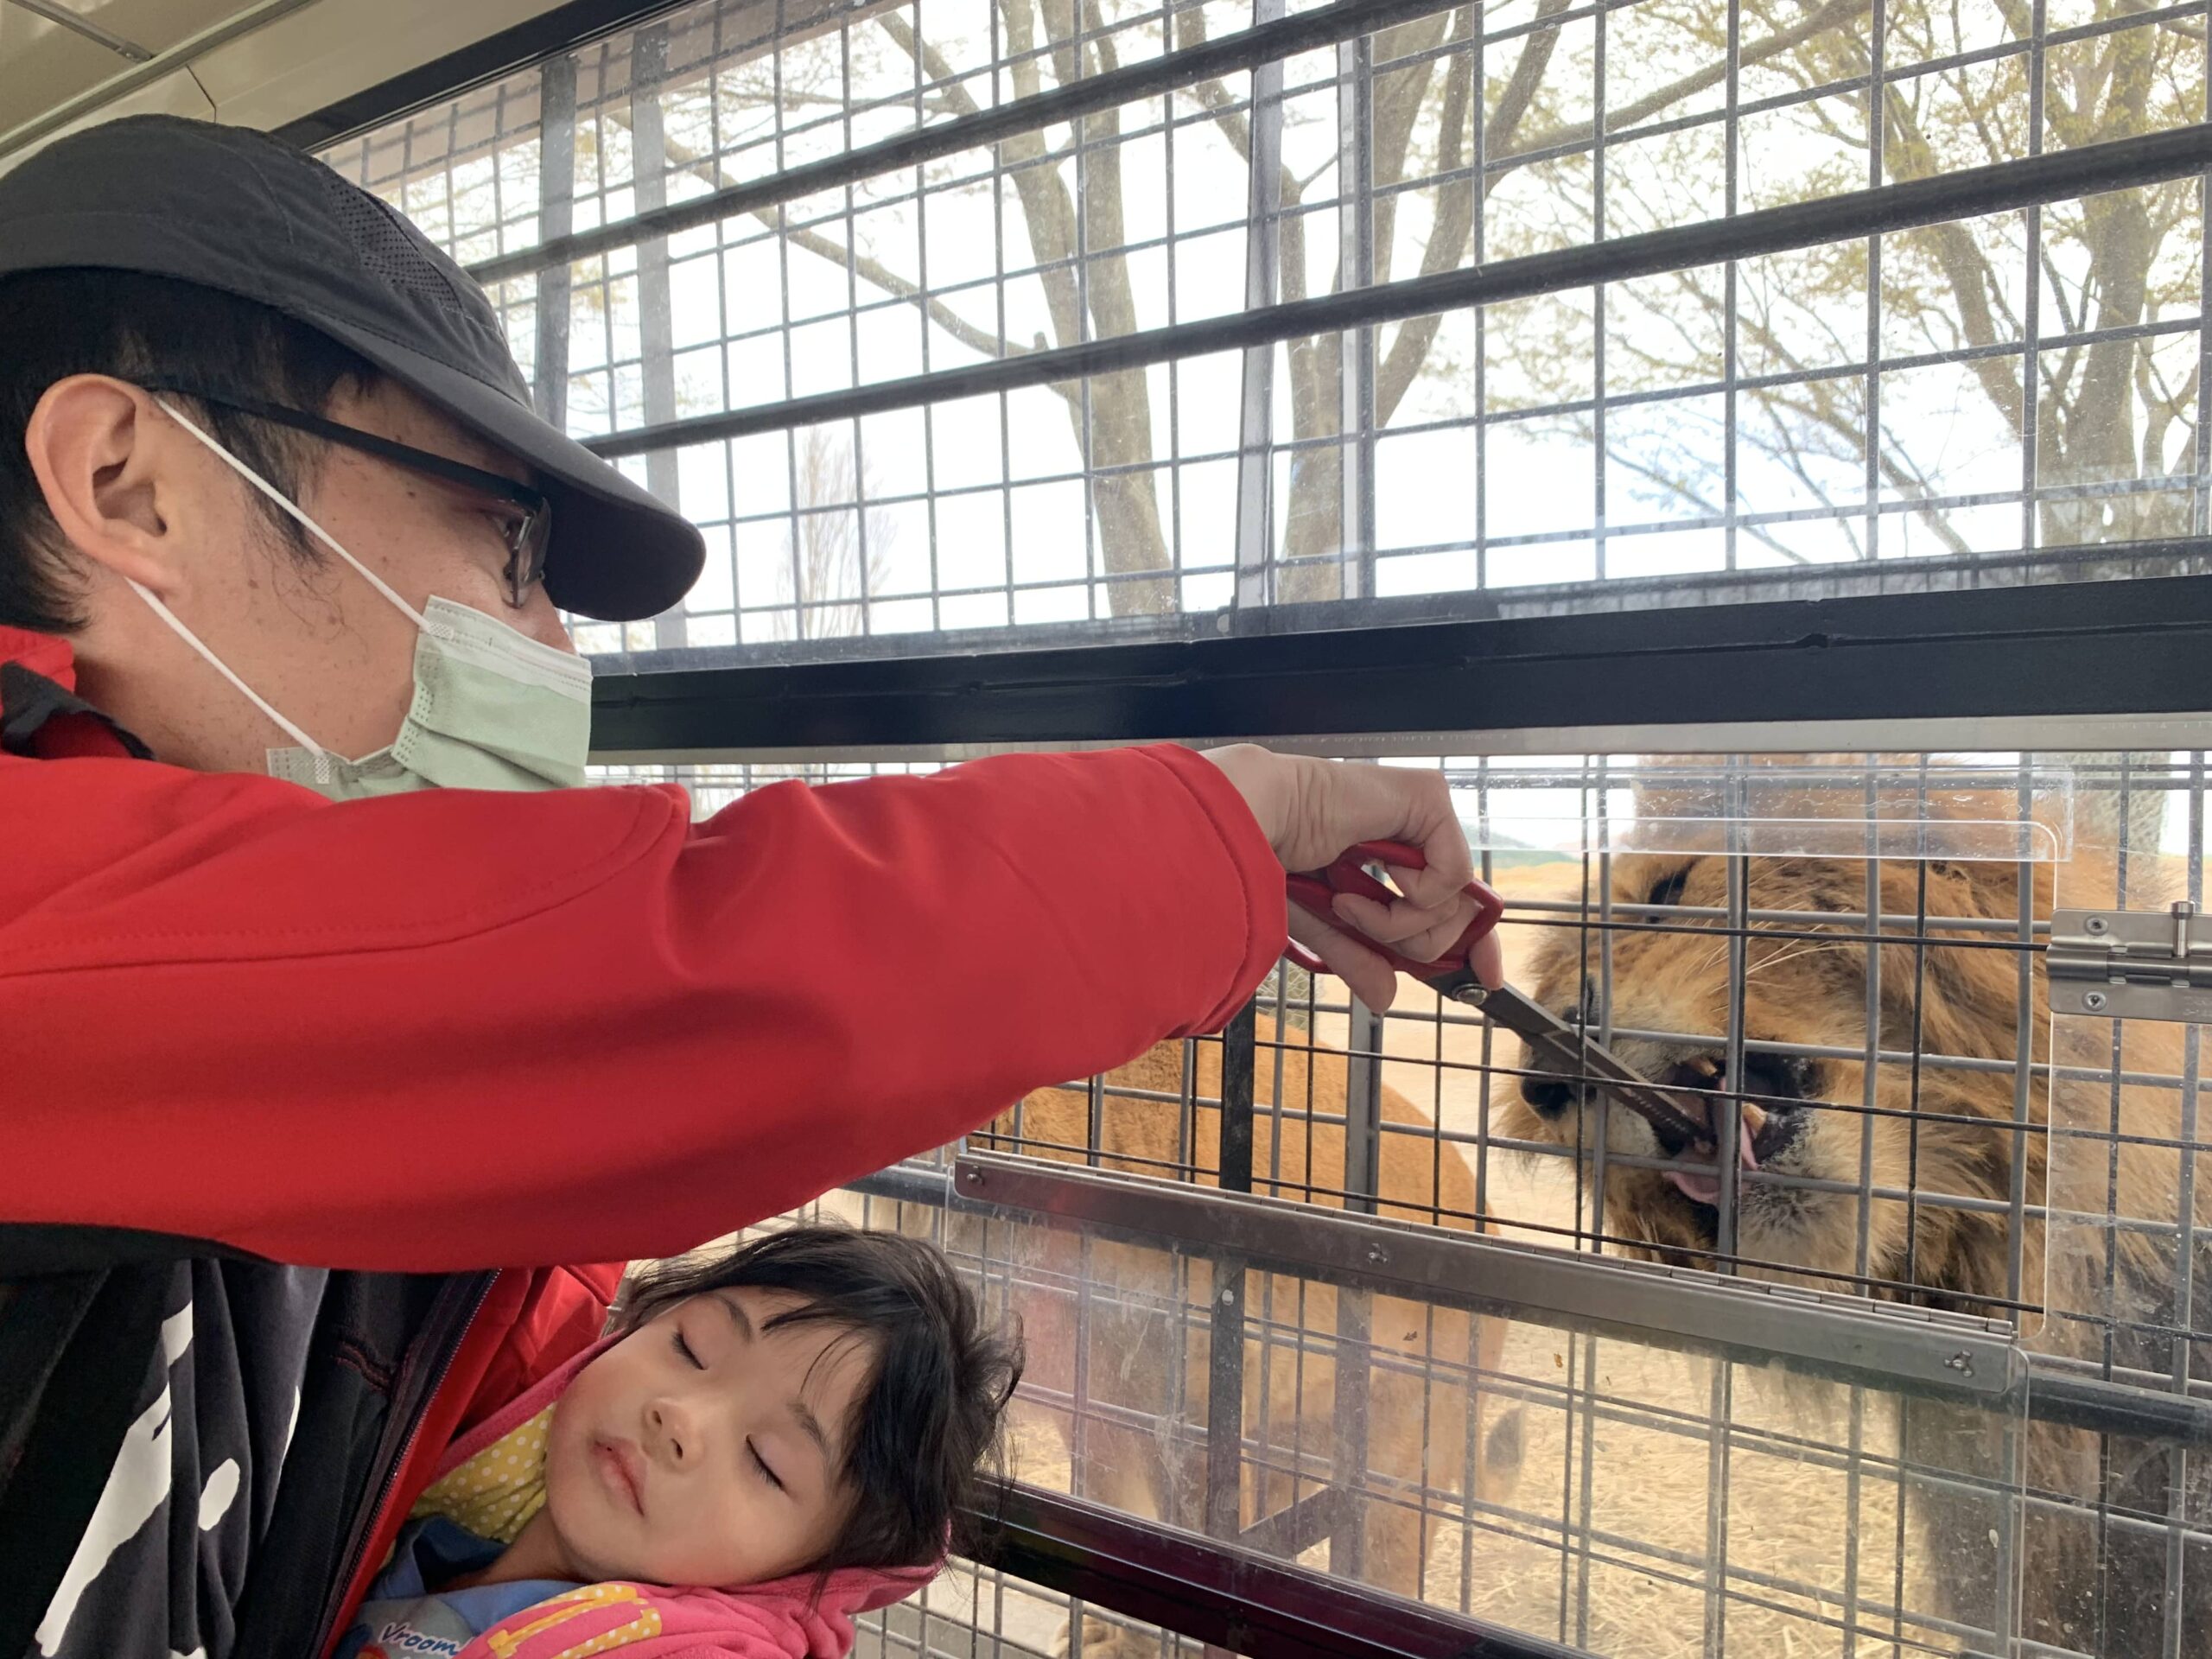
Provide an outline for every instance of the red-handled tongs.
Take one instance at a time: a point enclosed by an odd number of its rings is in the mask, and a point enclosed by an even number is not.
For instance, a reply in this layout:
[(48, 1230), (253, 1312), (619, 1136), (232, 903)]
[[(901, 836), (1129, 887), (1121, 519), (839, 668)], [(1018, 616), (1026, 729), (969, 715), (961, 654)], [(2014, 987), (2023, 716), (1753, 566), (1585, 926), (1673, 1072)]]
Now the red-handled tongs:
[[(1597, 1087), (1654, 1126), (1692, 1144), (1711, 1146), (1714, 1139), (1702, 1111), (1688, 1111), (1673, 1093), (1653, 1084), (1586, 1035), (1510, 987), (1487, 988), (1478, 976), (1471, 962), (1472, 948), (1495, 928), (1503, 913), (1504, 901), (1480, 880), (1470, 882), (1465, 892), (1476, 904), (1475, 916), (1457, 942), (1434, 962), (1408, 958), (1370, 939), (1359, 941), (1392, 967), (1523, 1038), (1540, 1064)], [(1370, 872), (1374, 864), (1414, 871), (1426, 868), (1419, 849), (1387, 841), (1359, 843), (1323, 871), (1290, 874), (1287, 886), (1291, 900), (1318, 918), (1335, 922), (1331, 902), (1338, 893), (1352, 893), (1387, 904), (1401, 897)], [(1309, 971), (1326, 971), (1318, 958), (1294, 940), (1286, 954)]]

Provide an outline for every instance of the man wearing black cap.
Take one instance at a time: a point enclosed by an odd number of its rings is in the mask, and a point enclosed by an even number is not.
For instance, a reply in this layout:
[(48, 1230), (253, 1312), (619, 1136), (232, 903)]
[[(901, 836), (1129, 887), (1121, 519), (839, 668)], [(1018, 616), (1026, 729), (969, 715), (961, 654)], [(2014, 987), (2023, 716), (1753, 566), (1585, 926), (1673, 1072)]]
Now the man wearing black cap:
[[(486, 299), (397, 213), (313, 162), (254, 134), (147, 118), (79, 134), (0, 179), (0, 1656), (315, 1655), (331, 1638), (474, 1402), (514, 1384), (580, 1303), (561, 1264), (677, 1252), (963, 1132), (1020, 1095), (1225, 1020), (1275, 959), (1285, 932), (1282, 875), (1380, 836), (1420, 844), (1430, 867), (1391, 907), (1344, 901), (1341, 921), (1428, 956), (1465, 925), (1468, 854), (1437, 779), (1233, 750), (1007, 757), (925, 778), (766, 790), (696, 826), (674, 789), (582, 789), (588, 681), (557, 614), (641, 618), (677, 603), (702, 564), (698, 534), (639, 486), (536, 418)], [(1393, 987), (1378, 957), (1304, 918), (1297, 930), (1378, 1006)]]

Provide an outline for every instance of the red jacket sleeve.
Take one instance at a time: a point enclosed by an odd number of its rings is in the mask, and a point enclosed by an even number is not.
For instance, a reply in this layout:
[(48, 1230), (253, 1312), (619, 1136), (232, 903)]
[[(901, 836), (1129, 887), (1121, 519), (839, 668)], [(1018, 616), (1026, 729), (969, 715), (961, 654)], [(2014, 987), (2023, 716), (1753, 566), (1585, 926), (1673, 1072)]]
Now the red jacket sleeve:
[(337, 806), (276, 780), (118, 760), (0, 763), (0, 1219), (108, 1224), (185, 1234), (302, 1263), (413, 1271), (620, 1259), (681, 1250), (974, 1128), (1032, 1088), (1113, 1066), (1164, 1038), (1219, 1026), (1265, 974), (1284, 939), (1283, 877), (1254, 820), (1214, 766), (1184, 750), (1154, 748), (1095, 754), (1004, 756), (928, 777), (765, 788), (695, 827), (680, 790), (638, 786), (517, 796), (441, 791)]

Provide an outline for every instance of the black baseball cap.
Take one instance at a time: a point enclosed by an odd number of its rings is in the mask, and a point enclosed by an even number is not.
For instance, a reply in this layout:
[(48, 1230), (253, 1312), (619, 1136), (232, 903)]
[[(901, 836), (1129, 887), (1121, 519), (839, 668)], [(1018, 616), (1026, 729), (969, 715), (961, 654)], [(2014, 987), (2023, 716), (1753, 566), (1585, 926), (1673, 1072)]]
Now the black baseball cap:
[(0, 177), (0, 275), (60, 268), (111, 268), (189, 282), (258, 302), (327, 334), (505, 453), (531, 466), (554, 507), (545, 583), (553, 601), (573, 613), (617, 621), (651, 616), (675, 606), (699, 575), (705, 551), (697, 529), (643, 487), (537, 416), (486, 295), (401, 213), (315, 159), (259, 132), (167, 116), (139, 116), (103, 124), (53, 143)]

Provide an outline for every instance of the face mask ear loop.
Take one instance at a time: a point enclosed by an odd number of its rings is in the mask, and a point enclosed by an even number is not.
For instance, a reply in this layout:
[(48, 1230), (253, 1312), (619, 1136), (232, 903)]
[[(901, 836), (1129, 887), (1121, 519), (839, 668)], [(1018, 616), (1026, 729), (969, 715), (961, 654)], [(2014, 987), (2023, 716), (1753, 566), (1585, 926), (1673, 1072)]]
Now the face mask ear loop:
[(125, 578), (129, 584), (150, 607), (177, 634), (267, 717), (301, 746), (316, 756), (319, 766), (327, 763), (327, 752), (301, 728), (270, 705), (225, 663), (154, 594), (135, 580)]
[(341, 558), (423, 631), (444, 635), (447, 630), (434, 625), (379, 577), (353, 556), (299, 507), (232, 454), (226, 448), (164, 398), (156, 395), (154, 403), (271, 502)]

